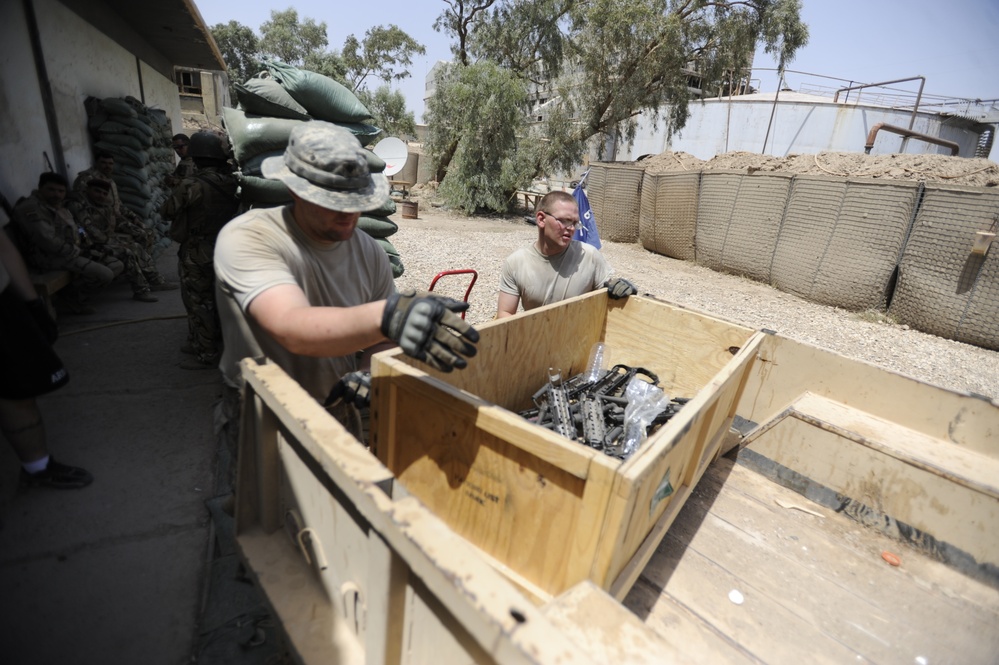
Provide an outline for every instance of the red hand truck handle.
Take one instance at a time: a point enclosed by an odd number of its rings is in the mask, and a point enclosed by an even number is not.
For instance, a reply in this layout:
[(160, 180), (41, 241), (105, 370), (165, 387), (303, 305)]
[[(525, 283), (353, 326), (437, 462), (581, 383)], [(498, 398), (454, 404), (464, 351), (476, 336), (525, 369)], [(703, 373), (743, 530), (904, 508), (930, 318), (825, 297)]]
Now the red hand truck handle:
[[(469, 295), (478, 277), (478, 273), (473, 269), (460, 269), (458, 270), (451, 270), (439, 272), (433, 279), (428, 290), (432, 292), (436, 284), (442, 277), (450, 275), (471, 274), (472, 278), (465, 292), (463, 300), (464, 302), (468, 302)], [(462, 312), (461, 317), (463, 320), (465, 317), (465, 312)]]

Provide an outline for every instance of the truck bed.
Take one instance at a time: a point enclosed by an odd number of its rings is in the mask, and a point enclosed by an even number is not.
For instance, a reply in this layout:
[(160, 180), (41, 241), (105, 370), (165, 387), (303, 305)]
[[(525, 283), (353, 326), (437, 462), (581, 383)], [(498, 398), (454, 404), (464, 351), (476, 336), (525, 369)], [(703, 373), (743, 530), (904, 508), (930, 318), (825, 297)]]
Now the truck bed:
[[(725, 456), (711, 464), (623, 604), (659, 634), (672, 652), (663, 657), (681, 662), (786, 663), (817, 662), (846, 663), (996, 663), (999, 658), (999, 590), (964, 575), (880, 533), (777, 484)], [(892, 566), (881, 557), (886, 550), (898, 556), (902, 565)]]

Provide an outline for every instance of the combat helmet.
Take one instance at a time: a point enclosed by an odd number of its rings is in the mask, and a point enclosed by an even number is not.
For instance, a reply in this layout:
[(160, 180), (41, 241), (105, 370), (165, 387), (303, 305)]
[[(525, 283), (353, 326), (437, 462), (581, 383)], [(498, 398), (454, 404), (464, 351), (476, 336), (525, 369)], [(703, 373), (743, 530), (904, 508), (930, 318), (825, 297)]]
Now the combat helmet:
[(191, 136), (188, 148), (188, 155), (195, 159), (211, 159), (223, 161), (227, 160), (230, 156), (223, 138), (212, 131), (202, 130), (195, 133)]

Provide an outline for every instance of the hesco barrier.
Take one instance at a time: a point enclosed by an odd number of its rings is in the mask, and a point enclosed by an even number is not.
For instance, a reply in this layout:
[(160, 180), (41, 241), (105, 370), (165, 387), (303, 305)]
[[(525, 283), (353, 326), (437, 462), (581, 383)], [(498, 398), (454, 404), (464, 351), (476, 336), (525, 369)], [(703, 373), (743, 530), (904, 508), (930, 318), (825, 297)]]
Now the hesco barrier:
[(640, 188), (621, 175), (632, 175), (638, 167), (592, 164), (586, 190), (603, 240), (634, 242), (623, 216), (638, 203), (638, 238), (646, 249), (675, 258), (693, 260), (714, 270), (747, 276), (808, 300), (853, 311), (877, 309), (918, 330), (999, 351), (999, 241), (983, 255), (971, 252), (977, 232), (995, 232), (999, 222), (999, 193), (985, 188), (931, 185), (919, 182), (715, 171), (644, 174)]
[(926, 332), (999, 351), (999, 247), (995, 242), (985, 255), (971, 252), (977, 231), (995, 231), (999, 214), (999, 192), (983, 188), (926, 185), (922, 202), (900, 262), (898, 284), (888, 312), (900, 322)]
[(776, 175), (749, 175), (726, 172), (702, 172), (695, 236), (696, 261), (714, 270), (746, 276), (770, 284), (770, 268), (792, 177)]
[(641, 243), (646, 249), (677, 259), (693, 261), (695, 257), (695, 237), (700, 171), (677, 174), (645, 174), (643, 180), (639, 221), (639, 235)]
[(595, 211), (598, 231), (602, 240), (618, 242), (637, 242), (639, 235), (639, 219), (641, 204), (641, 188), (644, 169), (640, 166), (627, 165), (621, 166), (606, 164), (592, 164), (587, 179), (588, 193), (593, 185), (597, 183), (597, 189), (601, 190), (602, 205)]
[(850, 180), (820, 176), (796, 176), (793, 182), (773, 257), (770, 283), (780, 290), (795, 294), (814, 302), (855, 311), (886, 308), (890, 281), (900, 256), (907, 231), (911, 223), (919, 191), (919, 183), (896, 181), (887, 182)]

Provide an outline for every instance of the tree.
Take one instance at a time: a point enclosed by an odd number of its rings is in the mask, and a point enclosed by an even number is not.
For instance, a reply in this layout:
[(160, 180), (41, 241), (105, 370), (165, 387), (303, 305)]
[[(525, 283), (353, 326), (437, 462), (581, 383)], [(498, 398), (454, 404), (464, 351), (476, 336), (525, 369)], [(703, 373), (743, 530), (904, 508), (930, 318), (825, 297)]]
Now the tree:
[(423, 55), (427, 52), (424, 47), (395, 25), (373, 27), (366, 32), (363, 42), (359, 42), (355, 36), (351, 35), (347, 38), (341, 51), (341, 56), (347, 70), (346, 78), (349, 87), (355, 91), (362, 87), (369, 76), (373, 76), (387, 83), (410, 77), (408, 67), (412, 65), (413, 54)]
[[(536, 102), (548, 97), (539, 131), (544, 138), (535, 163), (535, 176), (552, 169), (569, 170), (579, 163), (593, 137), (617, 135), (631, 141), (635, 136), (638, 113), (647, 112), (655, 124), (664, 123), (667, 136), (682, 128), (689, 116), (688, 63), (694, 63), (703, 80), (712, 86), (745, 69), (758, 44), (775, 57), (781, 69), (807, 41), (807, 28), (800, 20), (801, 0), (503, 0), (494, 3), (445, 0), (447, 8), (435, 25), (456, 39), (455, 52), (464, 54), (468, 62), (493, 62), (531, 84)], [(538, 142), (538, 134), (526, 133), (523, 139)], [(449, 169), (447, 161), (439, 163), (438, 168)], [(475, 128), (460, 128), (460, 132), (472, 132)], [(429, 123), (437, 122), (431, 112)]]
[(373, 118), (373, 124), (382, 129), (387, 135), (405, 137), (416, 137), (416, 127), (414, 113), (406, 111), (406, 99), (400, 90), (393, 90), (387, 85), (381, 85), (372, 93), (365, 89), (358, 91), (358, 96), (372, 114)]
[(359, 96), (373, 114), (379, 127), (390, 133), (416, 134), (414, 114), (405, 110), (405, 98), (397, 91), (393, 93), (387, 86), (371, 92), (367, 90), (367, 81), (373, 77), (387, 83), (409, 77), (413, 54), (425, 54), (424, 47), (395, 25), (377, 26), (368, 29), (362, 41), (352, 35), (348, 36), (340, 50), (329, 48), (326, 23), (309, 18), (300, 19), (297, 10), (290, 8), (283, 11), (272, 10), (270, 20), (261, 24), (259, 39), (250, 28), (233, 21), (211, 27), (212, 33), (230, 70), (230, 82), (243, 82), (263, 69), (261, 61), (266, 58), (273, 58), (327, 76), (344, 84)]
[(230, 95), (232, 99), (236, 98), (233, 83), (242, 82), (255, 75), (262, 67), (258, 59), (257, 54), (259, 49), (257, 36), (250, 28), (232, 20), (225, 24), (219, 23), (210, 28), (211, 33), (227, 66), (230, 84)]
[(507, 202), (505, 193), (518, 188), (535, 156), (528, 143), (518, 150), (518, 135), (523, 131), (526, 90), (523, 82), (511, 72), (488, 61), (482, 61), (465, 67), (455, 64), (442, 68), (436, 76), (436, 93), (430, 100), (429, 112), (436, 119), (429, 127), (427, 154), (434, 164), (449, 163), (449, 168), (441, 183), (440, 194), (452, 205), (470, 213), (480, 209), (505, 210)]

